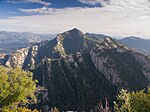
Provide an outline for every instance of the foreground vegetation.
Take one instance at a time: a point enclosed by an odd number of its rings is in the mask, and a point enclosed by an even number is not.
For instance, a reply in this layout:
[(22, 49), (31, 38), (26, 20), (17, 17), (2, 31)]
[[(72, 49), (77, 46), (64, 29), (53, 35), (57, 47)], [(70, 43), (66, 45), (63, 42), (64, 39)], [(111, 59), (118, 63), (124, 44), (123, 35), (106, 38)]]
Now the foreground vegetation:
[[(33, 76), (31, 72), (27, 72), (22, 70), (19, 68), (12, 69), (10, 68), (6, 68), (1, 66), (0, 69), (0, 111), (5, 112), (41, 112), (41, 111), (34, 109), (36, 110), (31, 110), (27, 108), (25, 108), (27, 103), (35, 103), (36, 99), (35, 95), (34, 94), (36, 89), (36, 85), (37, 81), (35, 80), (33, 80)], [(129, 92), (126, 90), (121, 90), (117, 97), (117, 101), (114, 102), (114, 111), (117, 112), (150, 112), (150, 89), (146, 90), (143, 90), (135, 92)], [(107, 103), (105, 108), (101, 108), (102, 106), (102, 104), (100, 104), (98, 110), (96, 111), (105, 112), (110, 112), (113, 110), (109, 107), (108, 102), (105, 103)], [(51, 112), (59, 112), (57, 108), (53, 108), (55, 109), (51, 109)]]
[(115, 112), (150, 112), (150, 89), (147, 90), (149, 91), (143, 91), (145, 90), (134, 92), (127, 92), (127, 90), (123, 90), (119, 92), (121, 93), (117, 96), (117, 100), (119, 101), (115, 102), (114, 103), (114, 108)]
[[(17, 108), (19, 104), (20, 105), (24, 105), (28, 103), (31, 103), (36, 101), (36, 97), (35, 97), (34, 93), (36, 89), (36, 80), (33, 80), (32, 73), (30, 72), (26, 72), (22, 70), (19, 68), (12, 69), (3, 67), (1, 65), (0, 70), (0, 108), (3, 112), (5, 110), (6, 112), (9, 111), (9, 107), (13, 112), (13, 108)], [(19, 112), (25, 108), (19, 108), (18, 111)], [(15, 110), (14, 112), (16, 112)]]

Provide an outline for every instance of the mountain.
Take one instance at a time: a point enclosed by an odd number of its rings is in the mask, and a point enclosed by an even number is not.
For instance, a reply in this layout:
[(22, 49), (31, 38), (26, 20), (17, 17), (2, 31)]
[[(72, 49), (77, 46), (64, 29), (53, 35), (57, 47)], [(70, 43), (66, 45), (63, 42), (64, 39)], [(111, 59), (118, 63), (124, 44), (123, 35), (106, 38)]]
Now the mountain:
[[(143, 53), (150, 55), (150, 40), (148, 39), (143, 39), (139, 37), (129, 36), (131, 37), (126, 37), (122, 39), (116, 39), (117, 41), (130, 47)], [(104, 41), (102, 40), (106, 38), (110, 38), (112, 37), (105, 35), (101, 34), (97, 34), (87, 33), (85, 35), (93, 38), (98, 40), (99, 41)]]
[(124, 44), (126, 44), (126, 45), (141, 51), (142, 52), (147, 53), (145, 54), (150, 54), (150, 40), (146, 39), (143, 39), (138, 37), (130, 36), (132, 37), (127, 37), (120, 40), (118, 41)]
[(93, 39), (101, 42), (106, 38), (111, 38), (111, 37), (106, 35), (100, 34), (88, 33), (87, 33), (84, 35), (91, 38), (89, 39)]
[(147, 88), (150, 83), (149, 79), (150, 77), (150, 57), (134, 50), (116, 41), (111, 38), (103, 38), (103, 40), (100, 40), (91, 36), (83, 34), (81, 31), (75, 28), (75, 29), (59, 34), (53, 39), (49, 41), (45, 41), (34, 45), (29, 48), (25, 48), (18, 50), (14, 52), (9, 55), (4, 55), (0, 56), (0, 63), (8, 67), (14, 67), (19, 66), (25, 70), (29, 70), (34, 73), (34, 78), (38, 79), (38, 85), (42, 86), (46, 89), (38, 99), (41, 99), (37, 107), (47, 109), (50, 107), (57, 107), (62, 110), (68, 111), (70, 110), (85, 111), (94, 110), (95, 107), (100, 100), (104, 101), (106, 97), (109, 101), (111, 106), (119, 90), (123, 88), (130, 90), (140, 90), (144, 88)]
[(28, 33), (24, 33), (12, 32), (0, 31), (0, 53), (4, 53), (8, 54), (18, 49), (27, 47), (32, 45), (36, 43), (38, 43), (45, 40), (51, 40), (53, 37), (53, 35), (43, 34), (38, 34)]

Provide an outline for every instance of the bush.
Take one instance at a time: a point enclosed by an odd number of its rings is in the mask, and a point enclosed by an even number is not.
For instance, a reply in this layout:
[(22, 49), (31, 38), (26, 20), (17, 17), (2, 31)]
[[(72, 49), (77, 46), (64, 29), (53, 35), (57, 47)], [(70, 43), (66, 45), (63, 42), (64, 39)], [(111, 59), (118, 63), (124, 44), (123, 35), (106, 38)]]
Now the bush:
[(117, 95), (117, 100), (119, 101), (115, 102), (114, 101), (114, 106), (115, 112), (150, 112), (150, 88), (146, 94), (144, 91), (144, 90), (139, 91), (135, 92), (127, 92), (127, 90), (122, 90), (118, 96)]
[(35, 101), (36, 99), (34, 93), (36, 89), (36, 80), (33, 80), (32, 73), (21, 70), (21, 68), (17, 68), (13, 69), (11, 68), (7, 68), (0, 66), (0, 108), (13, 107), (14, 107), (21, 103), (23, 103), (21, 104), (27, 103), (32, 100), (31, 99)]

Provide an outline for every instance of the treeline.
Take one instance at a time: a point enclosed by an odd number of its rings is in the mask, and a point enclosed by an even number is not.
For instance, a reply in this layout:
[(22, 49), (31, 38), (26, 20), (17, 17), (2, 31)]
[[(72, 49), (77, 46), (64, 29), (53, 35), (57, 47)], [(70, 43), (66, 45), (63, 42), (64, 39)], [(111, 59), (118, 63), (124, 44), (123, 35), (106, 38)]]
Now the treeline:
[[(41, 110), (37, 110), (37, 109), (32, 110), (27, 108), (27, 104), (32, 104), (36, 103), (36, 98), (35, 94), (37, 81), (33, 79), (33, 75), (32, 73), (27, 71), (23, 71), (22, 69), (18, 68), (13, 69), (0, 66), (0, 112), (41, 112)], [(117, 101), (114, 102), (114, 106), (113, 108), (109, 107), (109, 104), (107, 100), (105, 106), (101, 103), (96, 106), (98, 108), (94, 111), (101, 112), (150, 112), (150, 89), (146, 90), (143, 90), (135, 92), (129, 92), (126, 90), (121, 90), (117, 97)], [(52, 108), (50, 112), (58, 112), (60, 111), (56, 108)]]

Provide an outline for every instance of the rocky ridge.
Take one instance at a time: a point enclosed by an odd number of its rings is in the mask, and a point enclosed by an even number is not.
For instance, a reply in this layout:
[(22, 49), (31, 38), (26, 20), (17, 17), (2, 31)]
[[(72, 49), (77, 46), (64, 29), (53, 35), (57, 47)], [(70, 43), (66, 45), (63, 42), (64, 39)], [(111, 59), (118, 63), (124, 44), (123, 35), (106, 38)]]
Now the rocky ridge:
[[(139, 53), (141, 52), (134, 51), (126, 46), (117, 42), (116, 42), (109, 38), (107, 38), (99, 45), (98, 45), (91, 50), (90, 53), (92, 60), (95, 66), (99, 71), (103, 73), (108, 80), (114, 84), (116, 84), (121, 88), (129, 88), (130, 84), (132, 80), (127, 80), (135, 77), (136, 80), (138, 80), (138, 81), (135, 81), (137, 84), (141, 82), (142, 79), (141, 78), (144, 77), (143, 80), (147, 80), (144, 82), (148, 82), (150, 74), (149, 70), (150, 62), (149, 64), (150, 59), (149, 56)], [(134, 71), (135, 71), (134, 69), (138, 64), (139, 66), (137, 70), (140, 78), (141, 79), (136, 79), (136, 77), (137, 76), (132, 75), (132, 73), (135, 74)], [(125, 72), (124, 73), (120, 73), (120, 71), (120, 70)], [(140, 84), (139, 86), (136, 88), (140, 88)], [(128, 76), (123, 76), (125, 74)], [(120, 57), (124, 57), (123, 59)], [(119, 71), (118, 68), (120, 68), (120, 69)], [(147, 85), (146, 83), (145, 87)], [(133, 88), (132, 88), (133, 90), (135, 89)], [(134, 70), (129, 70), (132, 69)], [(131, 61), (130, 59), (131, 57)], [(129, 62), (130, 61), (132, 62)], [(123, 70), (124, 69), (126, 70)], [(129, 78), (126, 78), (127, 77)]]
[(79, 110), (77, 111), (86, 110), (92, 110), (99, 100), (105, 99), (105, 97), (109, 97), (111, 104), (115, 96), (120, 89), (125, 88), (131, 90), (138, 90), (143, 88), (148, 87), (149, 83), (150, 71), (150, 60), (149, 56), (145, 55), (133, 50), (126, 46), (117, 42), (110, 38), (105, 38), (102, 42), (95, 38), (85, 35), (77, 29), (74, 29), (58, 35), (56, 38), (50, 41), (46, 41), (32, 46), (32, 47), (19, 50), (13, 53), (6, 58), (2, 54), (1, 58), (6, 60), (6, 63), (2, 64), (8, 67), (14, 67), (19, 66), (26, 70), (30, 70), (34, 73), (34, 78), (38, 79), (39, 85), (43, 86), (47, 89), (47, 93), (44, 98), (45, 99), (40, 106), (45, 104), (51, 107), (56, 106), (63, 110)]

